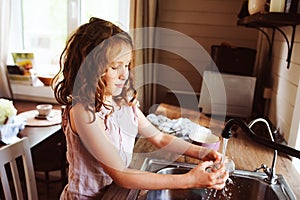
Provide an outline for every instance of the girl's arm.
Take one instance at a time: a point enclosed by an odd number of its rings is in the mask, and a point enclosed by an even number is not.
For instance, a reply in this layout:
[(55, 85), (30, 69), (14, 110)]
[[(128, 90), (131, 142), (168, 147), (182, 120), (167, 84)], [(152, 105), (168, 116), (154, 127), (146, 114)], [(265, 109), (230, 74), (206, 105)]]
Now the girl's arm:
[(179, 175), (165, 175), (131, 169), (129, 169), (125, 166), (116, 149), (107, 137), (105, 133), (103, 120), (96, 116), (96, 120), (93, 121), (93, 114), (85, 110), (81, 104), (76, 104), (70, 111), (71, 128), (78, 134), (82, 142), (87, 149), (99, 162), (104, 169), (112, 178), (116, 183), (125, 188), (146, 189), (167, 189), (190, 188), (198, 188), (207, 187), (217, 189), (221, 189), (225, 186), (225, 182), (229, 174), (224, 172), (224, 165), (221, 169), (211, 173), (209, 173), (204, 170), (213, 162), (204, 162), (203, 164), (199, 165), (188, 173)]
[(194, 145), (179, 138), (175, 136), (167, 134), (165, 134), (160, 131), (154, 126), (151, 123), (139, 109), (138, 108), (139, 128), (139, 132), (142, 136), (146, 138), (157, 147), (166, 150), (176, 153), (185, 155), (204, 160), (211, 160), (217, 162), (221, 161), (221, 155), (215, 151), (207, 148), (196, 145)]

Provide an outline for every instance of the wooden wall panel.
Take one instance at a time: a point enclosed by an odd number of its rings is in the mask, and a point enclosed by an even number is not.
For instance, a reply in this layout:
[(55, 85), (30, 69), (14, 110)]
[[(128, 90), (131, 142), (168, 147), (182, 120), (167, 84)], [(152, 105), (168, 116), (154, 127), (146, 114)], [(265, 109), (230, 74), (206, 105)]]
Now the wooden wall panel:
[(211, 0), (207, 1), (199, 0), (190, 0), (186, 1), (180, 0), (161, 0), (160, 2), (161, 10), (172, 10), (177, 11), (175, 10), (186, 11), (195, 11), (208, 12), (215, 13), (213, 12), (220, 13), (232, 13), (233, 10), (237, 12), (241, 7), (241, 0), (229, 0), (225, 1), (219, 0)]
[[(255, 49), (257, 44), (252, 41), (256, 41), (258, 33), (255, 31), (253, 32), (248, 30), (244, 28), (238, 28), (234, 27), (232, 31), (229, 27), (206, 26), (188, 25), (176, 24), (178, 25), (173, 24), (166, 28), (171, 29), (160, 35), (160, 45), (167, 48), (172, 47), (181, 47), (179, 48), (185, 47), (185, 44), (181, 42), (180, 37), (181, 34), (184, 34), (185, 37), (192, 39), (200, 45), (210, 54), (212, 45), (219, 45), (224, 42), (232, 45), (233, 46), (241, 46)], [(248, 34), (244, 34), (242, 33), (248, 31)], [(178, 28), (182, 26), (184, 28)], [(192, 28), (188, 27), (194, 27)]]
[(177, 23), (197, 24), (208, 25), (216, 25), (223, 26), (226, 24), (232, 25), (236, 24), (236, 20), (233, 19), (238, 17), (237, 16), (236, 14), (219, 13), (201, 12), (191, 11), (187, 12), (183, 11), (165, 11), (160, 15), (160, 19), (162, 22)]
[(290, 134), (290, 130), (292, 119), (292, 115), (294, 110), (294, 106), (290, 104), (287, 104), (285, 99), (280, 95), (276, 95), (275, 93), (272, 93), (272, 100), (270, 106), (269, 119), (276, 127), (284, 137), (287, 142)]
[[(272, 69), (271, 73), (272, 81), (272, 97), (270, 103), (270, 111), (268, 116), (272, 123), (278, 128), (279, 128), (285, 139), (287, 142), (291, 134), (294, 139), (297, 134), (300, 138), (299, 133), (294, 132), (290, 132), (291, 122), (293, 121), (294, 113), (294, 109), (296, 102), (297, 91), (299, 86), (300, 70), (300, 26), (297, 25), (294, 45), (292, 55), (290, 67), (291, 68), (287, 69), (287, 61), (286, 63), (288, 47), (282, 35), (276, 32), (275, 37), (274, 46), (272, 54)], [(291, 27), (284, 27), (283, 29), (286, 34), (288, 38), (291, 38)]]
[[(298, 63), (293, 60), (297, 60), (293, 58), (289, 69), (287, 69), (286, 55), (285, 52), (282, 56), (285, 58), (273, 58), (273, 62), (277, 64), (275, 64), (273, 65), (272, 72), (272, 80), (277, 79), (277, 77), (281, 77), (287, 81), (294, 85), (298, 85), (299, 80), (300, 68)], [(297, 50), (297, 48), (294, 49)], [(295, 54), (296, 53), (292, 54), (295, 55)], [(300, 45), (299, 46), (300, 48)]]
[[(241, 46), (255, 49), (257, 46), (257, 40), (259, 32), (257, 30), (236, 26), (237, 16), (244, 0), (212, 0), (208, 1), (200, 0), (159, 0), (158, 26), (177, 31), (184, 34), (197, 42), (210, 54), (211, 45), (219, 44), (226, 42), (234, 46)], [(276, 32), (276, 34), (271, 61), (271, 68), (270, 73), (272, 85), (272, 93), (268, 117), (274, 125), (281, 129), (284, 134), (287, 141), (289, 134), (298, 134), (296, 133), (289, 133), (290, 122), (293, 117), (293, 111), (300, 73), (300, 27), (297, 25), (295, 40), (290, 69), (286, 69), (287, 46), (284, 39), (280, 33)], [(172, 67), (190, 79), (189, 81), (196, 92), (199, 92), (201, 83), (197, 86), (202, 79), (201, 74), (195, 73), (195, 67), (190, 64), (185, 58), (179, 58), (170, 54), (162, 52), (159, 56), (158, 61)], [(181, 44), (176, 36), (171, 34), (164, 36), (160, 43), (164, 48), (173, 51), (180, 49), (187, 52), (194, 52), (182, 42)], [(267, 48), (264, 37), (262, 37), (263, 41), (257, 54), (264, 55), (262, 51)], [(182, 89), (180, 83), (173, 78), (169, 83), (174, 85), (173, 88)], [(190, 58), (195, 62), (201, 62), (196, 54), (191, 53)], [(282, 27), (290, 39), (291, 34), (291, 27)], [(157, 76), (158, 80), (163, 80), (167, 74), (158, 72)], [(167, 92), (158, 90), (160, 98), (164, 96), (162, 92)], [(265, 66), (261, 66), (256, 68), (261, 70)], [(265, 55), (265, 59), (269, 59)]]
[[(256, 40), (258, 35), (256, 30), (249, 29), (242, 27), (236, 26), (236, 24), (232, 25), (233, 26), (215, 25), (206, 25), (204, 28), (203, 25), (196, 24), (180, 23), (172, 23), (162, 22), (159, 26), (164, 27), (177, 31), (179, 31), (191, 37), (198, 37), (202, 38), (202, 37), (223, 38), (232, 38), (244, 40)], [(234, 32), (235, 34), (232, 33)]]
[[(167, 33), (163, 35), (160, 35), (159, 43), (164, 49), (168, 49), (172, 53), (179, 51), (190, 52), (188, 58), (179, 57), (175, 57), (170, 54), (162, 52), (160, 53), (158, 62), (173, 67), (185, 77), (187, 78), (192, 85), (194, 92), (199, 93), (201, 88), (202, 78), (201, 73), (209, 64), (203, 64), (203, 56), (199, 56), (194, 49), (180, 40), (180, 37), (176, 32), (181, 33), (197, 42), (206, 51), (206, 55), (210, 58), (211, 48), (212, 45), (219, 45), (224, 42), (236, 46), (246, 47), (255, 49), (257, 44), (258, 31), (237, 26), (238, 14), (242, 6), (243, 0), (230, 0), (226, 1), (222, 0), (212, 0), (208, 1), (200, 0), (160, 0), (159, 3), (158, 18), (158, 22), (157, 26), (177, 31), (174, 33)], [(165, 84), (172, 84), (175, 90), (182, 90), (182, 84), (175, 77)], [(204, 66), (200, 73), (196, 70), (194, 66), (189, 63), (190, 60), (197, 63), (201, 63), (201, 66)], [(160, 102), (167, 91), (165, 90), (158, 89), (158, 97), (157, 102)], [(158, 69), (157, 76), (157, 80), (165, 80), (166, 73), (161, 73)]]

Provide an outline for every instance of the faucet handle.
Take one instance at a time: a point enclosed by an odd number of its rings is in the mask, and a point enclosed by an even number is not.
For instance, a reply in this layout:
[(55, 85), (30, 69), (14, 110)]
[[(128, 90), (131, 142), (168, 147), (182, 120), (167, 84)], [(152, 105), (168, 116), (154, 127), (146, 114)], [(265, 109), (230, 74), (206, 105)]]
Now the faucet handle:
[(231, 130), (226, 131), (228, 130), (223, 130), (222, 135), (222, 137), (228, 139), (232, 137), (232, 135)]
[(257, 172), (261, 169), (265, 170), (264, 171), (268, 169), (267, 165), (266, 164), (262, 164), (262, 165), (254, 170), (254, 172)]

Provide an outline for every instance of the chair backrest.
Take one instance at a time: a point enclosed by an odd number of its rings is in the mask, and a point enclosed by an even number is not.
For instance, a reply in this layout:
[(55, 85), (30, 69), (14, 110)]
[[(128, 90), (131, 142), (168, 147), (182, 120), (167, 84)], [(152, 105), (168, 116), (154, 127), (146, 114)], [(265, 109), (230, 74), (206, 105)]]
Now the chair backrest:
[[(30, 200), (37, 200), (38, 198), (37, 189), (34, 171), (31, 154), (28, 138), (21, 138), (18, 142), (8, 145), (4, 146), (0, 148), (0, 173), (3, 191), (4, 193), (5, 199), (9, 200), (16, 198), (19, 200), (27, 199)], [(24, 174), (25, 175), (25, 179), (27, 195), (27, 198), (24, 198), (24, 194), (22, 188), (22, 183), (24, 183), (24, 177), (20, 176)], [(21, 159), (23, 162), (20, 163), (18, 159)], [(10, 166), (10, 170), (9, 170), (8, 165)], [(13, 185), (11, 180), (11, 179), (13, 180)]]

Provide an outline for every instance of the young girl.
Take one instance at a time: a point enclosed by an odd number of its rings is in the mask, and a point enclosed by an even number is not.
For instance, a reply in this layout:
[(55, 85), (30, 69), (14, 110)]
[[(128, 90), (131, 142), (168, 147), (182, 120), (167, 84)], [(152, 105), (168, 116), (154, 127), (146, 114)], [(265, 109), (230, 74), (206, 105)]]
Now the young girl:
[[(62, 125), (67, 141), (67, 157), (69, 165), (68, 183), (61, 195), (61, 199), (98, 199), (104, 194), (105, 190), (113, 181), (124, 188), (145, 189), (153, 190), (158, 189), (201, 188), (205, 187), (217, 189), (222, 189), (229, 175), (224, 169), (224, 165), (210, 173), (204, 170), (214, 162), (220, 162), (221, 158), (220, 154), (215, 151), (191, 144), (175, 137), (161, 132), (153, 126), (139, 109), (132, 83), (132, 78), (130, 72), (132, 60), (133, 46), (131, 37), (114, 24), (98, 18), (91, 18), (89, 23), (82, 25), (69, 39), (60, 59), (61, 69), (55, 78), (55, 95), (58, 102), (66, 107), (64, 112)], [(164, 175), (127, 168), (131, 161), (135, 139), (137, 133), (146, 138), (157, 147), (198, 158), (204, 161), (188, 173), (180, 175)]]

